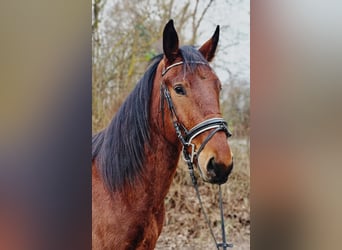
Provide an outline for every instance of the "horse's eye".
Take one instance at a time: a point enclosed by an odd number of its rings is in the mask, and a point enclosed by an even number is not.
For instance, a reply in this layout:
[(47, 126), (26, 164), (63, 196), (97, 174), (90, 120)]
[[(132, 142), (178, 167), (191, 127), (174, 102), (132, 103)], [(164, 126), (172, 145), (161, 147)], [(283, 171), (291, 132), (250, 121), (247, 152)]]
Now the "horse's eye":
[(174, 88), (175, 92), (180, 95), (186, 95), (186, 92), (183, 86), (179, 85), (176, 85)]

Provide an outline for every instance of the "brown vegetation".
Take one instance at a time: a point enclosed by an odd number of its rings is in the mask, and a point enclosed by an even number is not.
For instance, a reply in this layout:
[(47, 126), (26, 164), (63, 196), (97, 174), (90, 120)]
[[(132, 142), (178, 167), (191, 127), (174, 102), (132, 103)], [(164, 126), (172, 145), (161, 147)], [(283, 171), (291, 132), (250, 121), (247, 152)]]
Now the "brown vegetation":
[[(213, 240), (210, 235), (209, 229), (206, 223), (189, 176), (186, 166), (181, 159), (179, 165), (176, 176), (166, 199), (166, 217), (164, 227), (161, 235), (157, 244), (157, 249), (215, 249)], [(227, 183), (222, 186), (224, 204), (225, 226), (227, 234), (227, 241), (234, 243), (234, 249), (249, 249), (250, 238), (250, 195), (249, 146), (248, 137), (237, 139), (231, 139), (230, 144), (234, 154), (234, 168)], [(200, 191), (204, 206), (209, 216), (212, 223), (213, 229), (218, 241), (221, 241), (221, 228), (218, 201), (218, 187), (204, 182), (199, 179)]]

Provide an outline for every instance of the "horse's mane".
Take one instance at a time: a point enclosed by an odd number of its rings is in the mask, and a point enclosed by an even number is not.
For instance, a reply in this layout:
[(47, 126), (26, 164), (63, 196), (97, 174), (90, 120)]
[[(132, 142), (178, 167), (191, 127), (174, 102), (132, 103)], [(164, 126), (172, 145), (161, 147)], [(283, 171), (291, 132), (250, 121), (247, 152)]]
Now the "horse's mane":
[[(114, 117), (108, 127), (96, 134), (92, 138), (92, 160), (95, 160), (104, 182), (108, 189), (113, 191), (118, 190), (126, 184), (132, 185), (136, 181), (136, 177), (140, 175), (143, 170), (145, 155), (145, 146), (148, 146), (150, 141), (149, 113), (150, 107), (150, 102), (155, 74), (159, 63), (162, 59), (164, 55), (160, 54), (153, 59), (149, 67), (132, 92), (131, 92)], [(191, 46), (183, 46), (180, 50), (184, 63), (184, 70), (188, 69), (192, 70), (196, 66), (190, 62), (198, 61), (208, 63), (199, 51)]]

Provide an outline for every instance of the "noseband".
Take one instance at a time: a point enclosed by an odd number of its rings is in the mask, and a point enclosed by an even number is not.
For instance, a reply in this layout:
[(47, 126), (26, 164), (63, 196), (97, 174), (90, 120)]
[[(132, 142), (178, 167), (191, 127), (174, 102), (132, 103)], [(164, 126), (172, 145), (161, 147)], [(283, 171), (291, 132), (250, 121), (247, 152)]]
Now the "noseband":
[[(173, 124), (177, 135), (183, 147), (182, 151), (184, 161), (187, 163), (190, 175), (203, 213), (210, 230), (211, 235), (218, 250), (222, 247), (223, 250), (225, 250), (229, 247), (233, 247), (233, 244), (227, 243), (226, 239), (224, 223), (223, 209), (221, 187), (219, 184), (219, 194), (222, 237), (222, 243), (218, 243), (214, 235), (209, 218), (204, 210), (197, 183), (197, 180), (194, 174), (194, 169), (193, 167), (194, 163), (198, 163), (198, 158), (200, 153), (208, 142), (217, 132), (221, 131), (225, 132), (226, 136), (230, 137), (232, 133), (229, 132), (227, 122), (222, 118), (210, 118), (199, 123), (189, 130), (180, 122), (173, 104), (170, 93), (164, 82), (161, 82), (161, 93), (165, 98), (170, 111)], [(197, 151), (192, 141), (195, 138), (199, 135), (210, 130), (211, 130), (207, 137), (203, 141)], [(173, 64), (169, 66), (162, 71), (162, 77), (172, 68), (185, 63), (182, 61)], [(200, 61), (191, 61), (187, 63), (208, 65), (207, 63)], [(161, 109), (163, 109), (163, 102), (164, 98), (161, 97)], [(203, 179), (203, 175), (200, 167), (198, 166), (199, 171)]]

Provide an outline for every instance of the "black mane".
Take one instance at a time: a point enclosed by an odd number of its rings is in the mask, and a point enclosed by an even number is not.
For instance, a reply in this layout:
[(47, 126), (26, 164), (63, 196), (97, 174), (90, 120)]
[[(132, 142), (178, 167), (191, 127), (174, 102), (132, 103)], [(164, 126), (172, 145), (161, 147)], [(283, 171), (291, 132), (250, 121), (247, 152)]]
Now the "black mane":
[[(99, 170), (105, 184), (111, 191), (119, 190), (125, 184), (133, 185), (134, 182), (143, 170), (145, 157), (145, 146), (149, 146), (150, 138), (149, 118), (150, 100), (153, 86), (153, 82), (158, 64), (163, 59), (163, 54), (157, 56), (153, 59), (151, 64), (141, 79), (122, 105), (107, 128), (92, 136), (92, 160), (96, 161)], [(196, 66), (191, 62), (202, 62), (207, 63), (200, 52), (192, 46), (183, 46), (180, 51), (184, 61), (184, 70), (192, 70)]]

